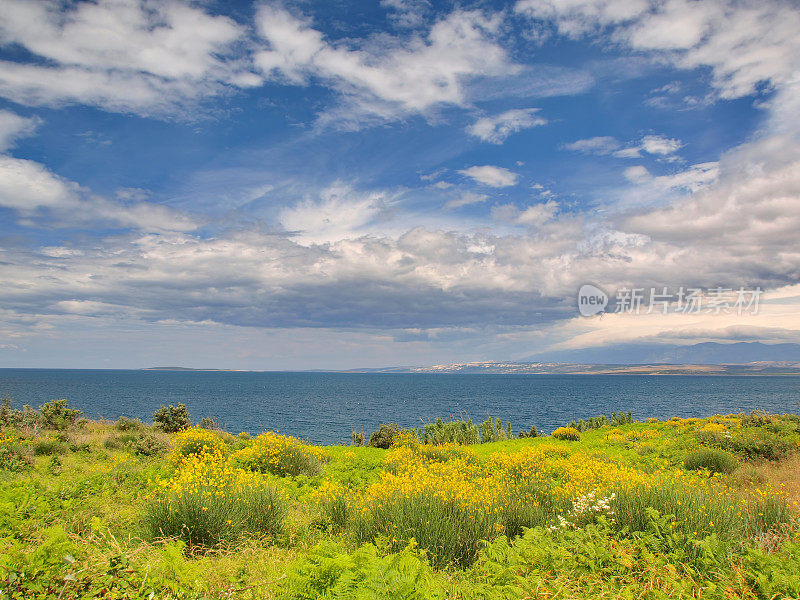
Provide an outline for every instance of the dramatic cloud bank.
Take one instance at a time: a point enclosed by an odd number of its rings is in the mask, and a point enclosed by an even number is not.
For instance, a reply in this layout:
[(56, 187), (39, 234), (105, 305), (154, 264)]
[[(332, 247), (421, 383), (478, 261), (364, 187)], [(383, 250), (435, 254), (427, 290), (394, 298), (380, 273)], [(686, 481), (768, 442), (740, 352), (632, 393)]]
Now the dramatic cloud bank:
[[(800, 121), (800, 10), (790, 1), (519, 0), (510, 11), (456, 9), (439, 13), (426, 3), (384, 0), (388, 29), (369, 32), (350, 22), (338, 29), (316, 16), (270, 2), (253, 6), (252, 21), (216, 14), (196, 3), (107, 0), (71, 4), (1, 0), (0, 96), (10, 103), (0, 111), (0, 208), (7, 224), (0, 241), (0, 329), (5, 353), (80, 324), (226, 328), (315, 329), (370, 345), (362, 336), (446, 345), (477, 339), (483, 351), (523, 356), (533, 348), (570, 349), (635, 341), (800, 340)], [(150, 163), (85, 184), (77, 162), (57, 151), (67, 137), (65, 124), (38, 148), (33, 143), (67, 105), (162, 119), (208, 117), (198, 103), (245, 97), (220, 120), (240, 137), (242, 153), (226, 142), (191, 166), (175, 161), (175, 176)], [(618, 315), (588, 320), (576, 316), (574, 292), (589, 281), (613, 290), (622, 287), (756, 287), (767, 290), (763, 316), (633, 317)], [(587, 107), (619, 101), (602, 86), (632, 94), (627, 105), (657, 116), (637, 126), (585, 117)], [(554, 40), (586, 48), (585, 73), (539, 63), (534, 51)], [(716, 119), (716, 110), (746, 113), (750, 129), (734, 137), (728, 132), (740, 113), (705, 135), (693, 135), (692, 126)], [(207, 212), (212, 177), (226, 178), (212, 191), (235, 208)], [(618, 82), (642, 79), (647, 72), (653, 86), (633, 92)], [(166, 191), (146, 197), (134, 190), (158, 184)], [(194, 138), (186, 133), (185, 155), (192, 155)], [(140, 184), (131, 173), (157, 173)], [(175, 185), (173, 179), (192, 179), (193, 187)], [(546, 103), (559, 93), (569, 100)]]

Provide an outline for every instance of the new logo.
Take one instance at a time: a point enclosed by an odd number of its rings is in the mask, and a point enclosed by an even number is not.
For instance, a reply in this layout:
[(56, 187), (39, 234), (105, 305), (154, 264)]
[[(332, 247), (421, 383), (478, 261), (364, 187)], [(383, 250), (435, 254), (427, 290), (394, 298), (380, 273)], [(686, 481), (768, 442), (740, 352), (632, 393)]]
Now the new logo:
[(587, 317), (593, 316), (603, 311), (608, 304), (608, 295), (601, 289), (591, 284), (583, 284), (578, 291), (578, 310), (581, 315)]

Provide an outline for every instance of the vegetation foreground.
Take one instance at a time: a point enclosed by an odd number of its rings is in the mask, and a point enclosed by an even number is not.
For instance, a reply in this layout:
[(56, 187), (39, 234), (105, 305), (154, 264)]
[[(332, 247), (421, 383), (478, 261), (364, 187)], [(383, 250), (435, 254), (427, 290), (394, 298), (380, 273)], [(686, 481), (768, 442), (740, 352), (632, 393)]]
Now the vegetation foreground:
[(759, 413), (640, 423), (621, 413), (573, 423), (543, 437), (533, 428), (512, 439), (510, 426), (488, 418), (479, 428), (470, 421), (435, 421), (416, 431), (385, 424), (368, 439), (354, 432), (352, 446), (317, 447), (273, 432), (235, 436), (215, 429), (212, 419), (192, 428), (184, 407), (165, 407), (154, 415), (154, 426), (123, 418), (116, 422), (85, 421), (62, 400), (35, 409), (0, 406), (0, 598), (560, 598), (672, 598), (767, 599), (800, 598), (800, 544), (797, 522), (800, 493), (800, 416)]

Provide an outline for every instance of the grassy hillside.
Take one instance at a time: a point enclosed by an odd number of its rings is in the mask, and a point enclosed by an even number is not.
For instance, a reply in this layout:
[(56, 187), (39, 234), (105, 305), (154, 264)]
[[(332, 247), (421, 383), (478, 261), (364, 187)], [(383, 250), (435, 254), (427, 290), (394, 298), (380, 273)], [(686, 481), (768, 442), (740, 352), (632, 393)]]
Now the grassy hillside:
[(796, 524), (800, 486), (800, 416), (756, 414), (642, 423), (598, 420), (576, 423), (551, 435), (472, 444), (421, 443), (448, 431), (470, 432), (466, 424), (431, 425), (428, 432), (391, 432), (391, 447), (315, 447), (270, 431), (254, 438), (195, 427), (170, 434), (137, 421), (96, 422), (80, 420), (64, 403), (25, 413), (4, 406), (0, 414), (0, 598), (720, 598), (800, 598), (800, 541)]

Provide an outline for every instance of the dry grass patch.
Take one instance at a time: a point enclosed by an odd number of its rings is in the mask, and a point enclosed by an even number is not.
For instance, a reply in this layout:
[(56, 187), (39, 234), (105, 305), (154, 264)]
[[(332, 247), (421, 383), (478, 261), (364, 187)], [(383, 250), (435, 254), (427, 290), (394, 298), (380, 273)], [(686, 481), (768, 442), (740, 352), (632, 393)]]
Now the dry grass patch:
[(737, 471), (736, 475), (743, 483), (750, 484), (754, 483), (768, 486), (785, 493), (790, 505), (800, 512), (800, 453), (796, 453), (777, 461), (765, 461), (749, 465)]

